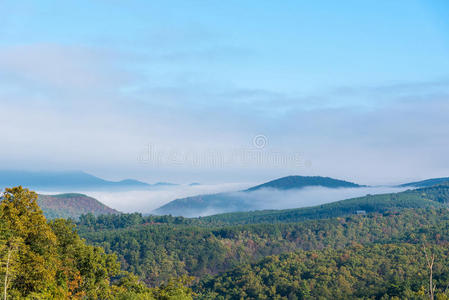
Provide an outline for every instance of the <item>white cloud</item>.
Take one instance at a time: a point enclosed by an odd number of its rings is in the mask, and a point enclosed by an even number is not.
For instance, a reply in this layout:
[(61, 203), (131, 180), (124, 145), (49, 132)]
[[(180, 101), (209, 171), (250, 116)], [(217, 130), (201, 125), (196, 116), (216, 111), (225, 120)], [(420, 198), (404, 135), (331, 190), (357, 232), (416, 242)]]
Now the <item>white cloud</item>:
[[(109, 171), (116, 177), (132, 177), (137, 173), (142, 179), (170, 180), (169, 172), (183, 182), (217, 180), (225, 173), (233, 172), (235, 181), (248, 180), (249, 174), (256, 180), (266, 180), (285, 175), (298, 174), (326, 175), (371, 184), (381, 184), (428, 177), (447, 176), (449, 165), (445, 151), (449, 146), (448, 140), (449, 88), (446, 81), (408, 83), (375, 87), (360, 87), (301, 96), (255, 88), (242, 88), (236, 85), (197, 78), (184, 80), (168, 85), (149, 82), (140, 69), (124, 68), (130, 60), (142, 64), (143, 69), (150, 67), (144, 58), (118, 54), (101, 49), (45, 44), (0, 47), (0, 109), (3, 114), (0, 120), (0, 133), (4, 141), (0, 148), (0, 161), (5, 168), (80, 169), (95, 173)], [(261, 133), (269, 138), (269, 144), (263, 151), (282, 154), (300, 153), (303, 159), (312, 163), (310, 168), (291, 166), (276, 167), (268, 164), (245, 165), (237, 162), (224, 167), (203, 168), (190, 164), (176, 164), (169, 161), (165, 164), (157, 166), (138, 162), (139, 152), (149, 143), (166, 152), (201, 154), (218, 151), (228, 157), (236, 150), (251, 147), (253, 137)], [(116, 174), (124, 171), (128, 172), (122, 176)], [(156, 178), (164, 173), (165, 179)]]
[(0, 47), (0, 77), (4, 83), (19, 84), (23, 87), (44, 87), (48, 89), (62, 90), (67, 89), (71, 91), (88, 89), (92, 90), (99, 89), (125, 83), (128, 75), (114, 68), (114, 64), (111, 64), (115, 58), (113, 53), (103, 50), (93, 48), (78, 46), (71, 46), (56, 44), (21, 44), (23, 45), (5, 46)]

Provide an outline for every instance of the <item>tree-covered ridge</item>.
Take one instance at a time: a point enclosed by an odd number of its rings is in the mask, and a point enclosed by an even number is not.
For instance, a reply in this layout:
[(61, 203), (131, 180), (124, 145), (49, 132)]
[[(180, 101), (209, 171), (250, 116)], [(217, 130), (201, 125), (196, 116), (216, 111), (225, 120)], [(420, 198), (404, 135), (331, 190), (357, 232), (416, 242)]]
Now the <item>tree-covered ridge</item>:
[(118, 211), (107, 206), (95, 199), (86, 195), (77, 193), (64, 193), (66, 194), (46, 195), (38, 194), (38, 203), (45, 215), (49, 219), (62, 218), (69, 219), (67, 218), (78, 219), (81, 215), (91, 213), (95, 215), (118, 214)]
[(149, 289), (132, 274), (120, 270), (120, 265), (115, 254), (106, 254), (101, 247), (87, 245), (74, 230), (74, 226), (70, 221), (59, 219), (48, 223), (37, 203), (37, 194), (21, 187), (7, 188), (1, 197), (0, 210), (0, 285), (3, 299), (191, 299), (190, 289), (184, 287), (183, 282), (179, 281), (168, 281), (166, 285), (153, 289)]
[(331, 188), (348, 188), (363, 187), (363, 185), (356, 184), (351, 182), (336, 179), (328, 177), (314, 176), (287, 176), (264, 183), (247, 189), (247, 191), (252, 191), (265, 188), (270, 188), (283, 190), (294, 189), (300, 189), (306, 187), (317, 186)]

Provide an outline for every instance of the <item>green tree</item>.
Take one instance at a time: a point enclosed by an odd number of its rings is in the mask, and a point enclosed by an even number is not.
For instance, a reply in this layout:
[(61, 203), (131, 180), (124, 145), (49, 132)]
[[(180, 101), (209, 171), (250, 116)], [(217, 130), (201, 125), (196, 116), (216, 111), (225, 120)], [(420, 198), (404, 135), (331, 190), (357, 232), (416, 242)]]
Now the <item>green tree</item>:
[(54, 280), (55, 274), (59, 264), (55, 255), (56, 237), (48, 224), (42, 212), (37, 203), (37, 194), (21, 187), (7, 188), (3, 194), (0, 209), (2, 219), (8, 232), (7, 241), (10, 250), (17, 249), (17, 271), (15, 278), (11, 282), (11, 287), (20, 292), (23, 297), (31, 293), (55, 289), (56, 284)]

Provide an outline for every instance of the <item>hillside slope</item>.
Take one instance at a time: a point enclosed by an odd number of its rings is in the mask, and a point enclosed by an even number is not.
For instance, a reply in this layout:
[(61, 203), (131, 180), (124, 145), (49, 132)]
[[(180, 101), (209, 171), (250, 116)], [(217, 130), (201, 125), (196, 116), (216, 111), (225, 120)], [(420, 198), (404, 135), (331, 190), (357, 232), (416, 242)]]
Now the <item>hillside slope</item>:
[(419, 181), (402, 184), (397, 187), (428, 187), (449, 182), (449, 177), (445, 177), (443, 178), (436, 178)]
[(90, 213), (94, 215), (113, 214), (118, 214), (118, 211), (103, 204), (99, 201), (93, 198), (83, 194), (72, 193), (53, 195), (38, 195), (38, 203), (44, 212), (45, 216), (50, 219), (59, 218), (68, 218), (77, 219), (80, 215)]
[[(379, 244), (357, 245), (343, 249), (325, 249), (316, 251), (301, 251), (266, 257), (256, 263), (240, 265), (236, 268), (200, 283), (194, 289), (199, 295), (198, 299), (239, 299), (243, 294), (245, 299), (430, 299), (423, 291), (429, 279), (425, 271), (426, 261), (422, 245), (403, 243)], [(440, 294), (435, 299), (447, 299), (446, 288), (448, 281), (449, 268), (445, 262), (449, 257), (444, 246), (433, 246), (432, 251), (436, 253), (435, 277), (440, 279), (434, 287)]]
[(153, 211), (153, 213), (160, 215), (169, 215), (189, 217), (203, 216), (229, 212), (254, 210), (255, 209), (253, 204), (245, 200), (240, 193), (219, 193), (215, 194), (201, 195), (183, 198), (174, 200), (164, 205)]

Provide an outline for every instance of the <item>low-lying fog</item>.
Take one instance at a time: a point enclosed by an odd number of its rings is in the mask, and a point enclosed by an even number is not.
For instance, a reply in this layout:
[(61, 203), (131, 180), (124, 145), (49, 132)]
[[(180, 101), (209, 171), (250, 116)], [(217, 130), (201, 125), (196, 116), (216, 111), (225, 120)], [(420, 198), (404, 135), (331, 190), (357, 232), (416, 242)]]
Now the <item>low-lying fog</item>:
[[(254, 185), (253, 183), (226, 183), (222, 184), (192, 185), (166, 185), (152, 187), (147, 190), (110, 191), (74, 190), (69, 192), (82, 193), (98, 200), (104, 204), (121, 212), (129, 213), (134, 212), (149, 213), (155, 209), (175, 199), (193, 196), (203, 194), (207, 194), (236, 191), (248, 188)], [(61, 191), (57, 192), (53, 191), (38, 191), (39, 194), (55, 194), (66, 193), (69, 191)]]
[(198, 209), (196, 204), (185, 208), (180, 208), (170, 213), (176, 215), (181, 215), (185, 217), (192, 217), (205, 216), (228, 212), (260, 210), (269, 209), (284, 209), (305, 207), (318, 205), (356, 197), (364, 196), (368, 194), (394, 193), (406, 190), (406, 188), (384, 187), (350, 188), (341, 188), (335, 189), (320, 187), (308, 187), (303, 189), (287, 190), (265, 189), (249, 192), (230, 192), (213, 198), (213, 205), (207, 205), (206, 197), (200, 200), (205, 203)]
[(374, 187), (352, 188), (337, 188), (311, 187), (305, 187), (307, 188), (289, 190), (263, 189), (250, 192), (242, 192), (230, 193), (236, 196), (240, 197), (246, 201), (257, 205), (257, 209), (284, 209), (295, 208), (318, 205), (341, 200), (368, 195), (369, 194), (393, 193), (406, 190), (408, 188), (386, 187)]
[(345, 188), (340, 188), (308, 187), (300, 189), (289, 190), (263, 189), (250, 192), (235, 192), (231, 193), (233, 196), (241, 198), (245, 203), (253, 205), (255, 209), (259, 210), (266, 209), (283, 209), (296, 208), (319, 205), (346, 199), (363, 196), (370, 194), (394, 193), (406, 190), (408, 188), (387, 187), (383, 186), (381, 187)]
[[(167, 186), (156, 187), (148, 190), (111, 192), (99, 191), (95, 191), (79, 192), (95, 198), (107, 205), (122, 212), (134, 212), (149, 213), (155, 209), (173, 200), (203, 194), (210, 194), (226, 192), (227, 198), (241, 200), (243, 210), (282, 209), (295, 208), (318, 205), (345, 199), (362, 196), (369, 194), (392, 193), (406, 190), (407, 188), (388, 187), (384, 186), (356, 188), (346, 188), (332, 189), (320, 187), (311, 187), (294, 190), (263, 189), (250, 192), (235, 192), (252, 186), (252, 184), (244, 183), (227, 183), (229, 184), (211, 185), (201, 185), (191, 186), (187, 185)], [(206, 206), (193, 213), (189, 212), (187, 217), (202, 216), (226, 212), (226, 209), (216, 208)]]

